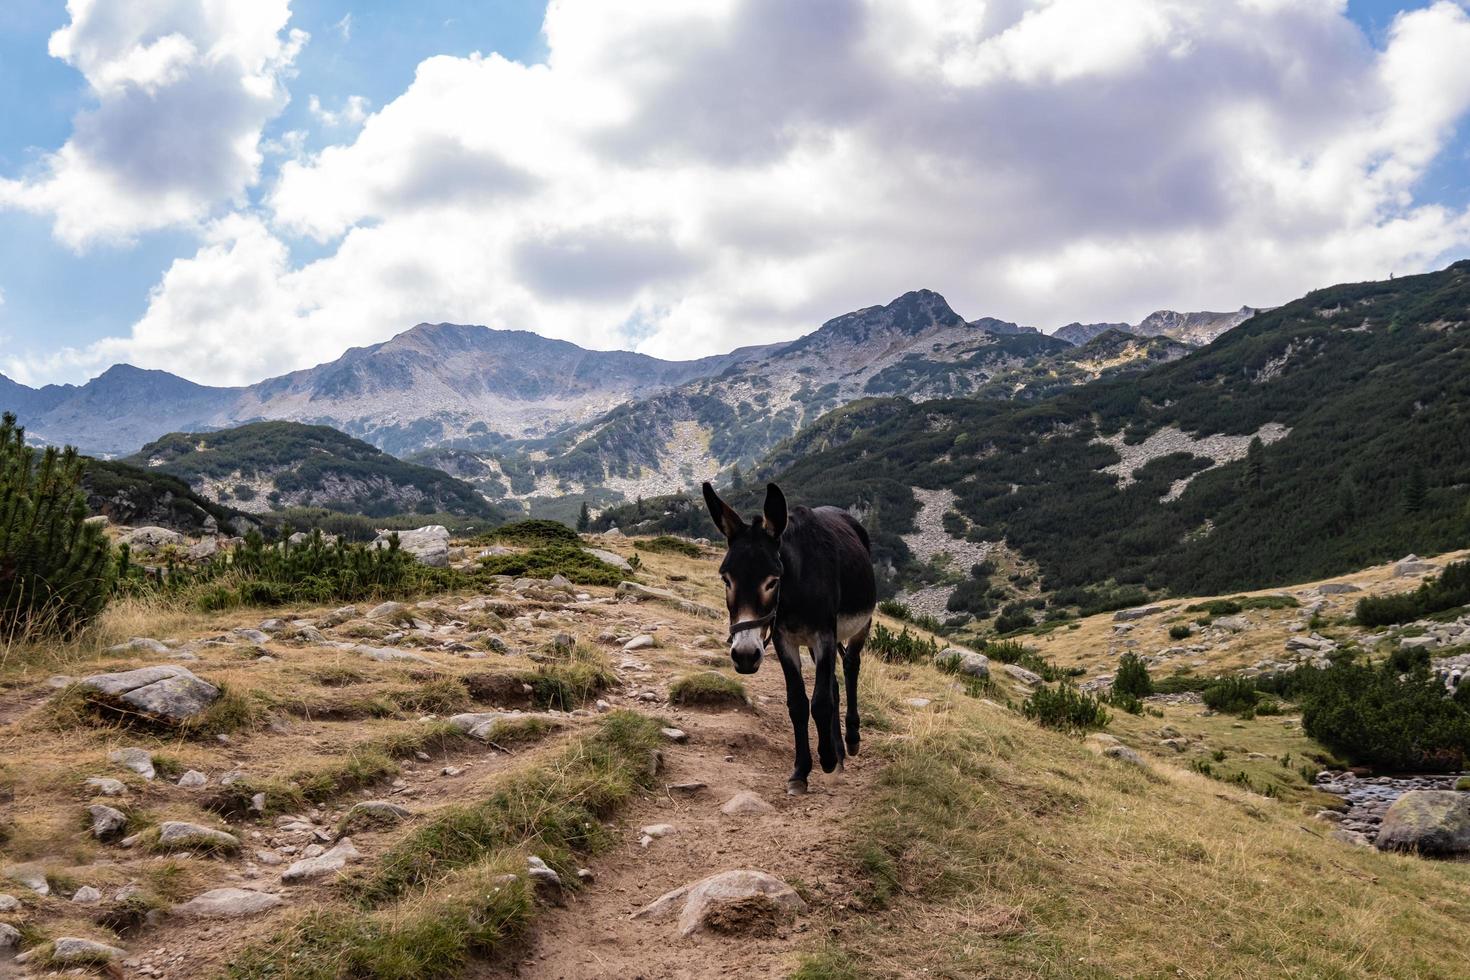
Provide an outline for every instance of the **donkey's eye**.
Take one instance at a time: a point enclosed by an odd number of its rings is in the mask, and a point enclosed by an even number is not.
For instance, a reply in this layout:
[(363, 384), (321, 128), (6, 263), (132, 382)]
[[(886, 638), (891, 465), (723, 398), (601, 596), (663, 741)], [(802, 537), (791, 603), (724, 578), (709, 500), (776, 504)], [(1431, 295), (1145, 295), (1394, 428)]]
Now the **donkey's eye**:
[(779, 577), (772, 576), (764, 581), (762, 587), (763, 591), (769, 593), (775, 589), (779, 581)]
[(721, 573), (721, 578), (724, 584), (728, 587), (732, 585), (732, 580), (730, 575), (726, 573)]

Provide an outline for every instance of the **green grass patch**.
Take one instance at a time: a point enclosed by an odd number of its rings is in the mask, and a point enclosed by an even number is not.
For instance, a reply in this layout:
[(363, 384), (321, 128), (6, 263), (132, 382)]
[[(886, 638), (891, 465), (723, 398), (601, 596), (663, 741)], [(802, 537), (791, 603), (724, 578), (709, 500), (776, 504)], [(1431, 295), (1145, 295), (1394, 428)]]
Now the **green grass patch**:
[(536, 707), (570, 711), (584, 704), (615, 684), (617, 679), (604, 655), (596, 649), (584, 644), (578, 644), (563, 658), (538, 665), (535, 671), (525, 676), (524, 681), (532, 687), (531, 701)]
[(708, 707), (731, 706), (744, 707), (748, 702), (748, 695), (742, 682), (735, 678), (717, 671), (704, 671), (680, 677), (670, 685), (669, 696), (670, 703), (689, 706), (704, 706)]
[(1110, 716), (1101, 700), (1093, 695), (1079, 691), (1074, 685), (1063, 683), (1054, 687), (1039, 687), (1021, 706), (1021, 713), (1044, 727), (1076, 732), (1100, 729), (1107, 725)]
[(560, 544), (578, 545), (580, 541), (578, 534), (571, 528), (557, 521), (542, 519), (532, 519), (508, 523), (492, 530), (474, 539), (476, 544), (487, 544), (496, 543), (530, 547)]
[(670, 535), (661, 535), (650, 539), (640, 539), (634, 541), (634, 547), (639, 550), (656, 553), (666, 553), (677, 554), (693, 558), (699, 558), (703, 553), (701, 547), (693, 542), (688, 540)]
[(534, 547), (516, 554), (491, 556), (481, 559), (481, 567), (485, 574), (548, 579), (560, 574), (573, 583), (588, 585), (615, 585), (627, 578), (628, 574), (596, 557), (576, 544), (555, 543)]

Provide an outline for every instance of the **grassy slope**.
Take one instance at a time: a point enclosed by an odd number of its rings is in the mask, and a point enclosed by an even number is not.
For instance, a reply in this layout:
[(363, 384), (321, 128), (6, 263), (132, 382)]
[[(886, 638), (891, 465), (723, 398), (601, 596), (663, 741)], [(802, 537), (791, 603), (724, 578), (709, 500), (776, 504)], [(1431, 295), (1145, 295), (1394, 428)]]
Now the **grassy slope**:
[[(899, 713), (899, 737), (878, 743), (885, 770), (859, 824), (841, 836), (871, 888), (870, 912), (836, 919), (831, 939), (813, 950), (795, 976), (803, 978), (951, 977), (1316, 976), (1455, 977), (1470, 972), (1470, 949), (1428, 938), (1460, 934), (1470, 922), (1470, 866), (1382, 854), (1330, 840), (1328, 826), (1306, 818), (1314, 804), (1275, 801), (1179, 768), (1164, 756), (1150, 755), (1147, 771), (1094, 755), (1077, 739), (1038, 728), (1004, 707), (955, 693), (920, 712)], [(1195, 733), (1241, 750), (1307, 742), (1273, 717), (1238, 730), (1226, 719)], [(928, 667), (916, 667), (878, 696), (890, 706), (944, 684)], [(1148, 751), (1158, 719), (1121, 716), (1111, 730)]]

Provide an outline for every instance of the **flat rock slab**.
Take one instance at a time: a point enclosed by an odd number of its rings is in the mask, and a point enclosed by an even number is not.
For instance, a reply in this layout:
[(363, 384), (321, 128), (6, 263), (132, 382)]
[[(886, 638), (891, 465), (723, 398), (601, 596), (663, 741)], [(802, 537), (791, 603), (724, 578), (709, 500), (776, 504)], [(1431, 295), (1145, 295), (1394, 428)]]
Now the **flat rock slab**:
[(5, 878), (23, 886), (35, 893), (42, 896), (48, 896), (51, 891), (44, 872), (38, 865), (17, 865), (6, 869), (4, 873)]
[(628, 560), (613, 552), (596, 548), (585, 549), (596, 558), (621, 570), (631, 572), (632, 567)]
[(1159, 605), (1148, 605), (1116, 611), (1113, 618), (1117, 622), (1128, 622), (1144, 618), (1162, 612), (1166, 607)]
[(447, 719), (451, 725), (477, 739), (484, 741), (490, 740), (497, 725), (503, 721), (536, 718), (550, 720), (547, 716), (531, 713), (495, 712), (476, 712), (455, 715)]
[(78, 686), (154, 718), (176, 723), (186, 721), (205, 710), (219, 698), (221, 690), (199, 678), (186, 668), (175, 665), (160, 665), (117, 673), (93, 675), (77, 682)]
[(806, 904), (794, 890), (784, 882), (764, 872), (752, 870), (732, 870), (723, 872), (668, 892), (634, 914), (632, 918), (658, 920), (668, 918), (678, 913), (677, 929), (679, 936), (686, 937), (705, 930), (733, 931), (730, 912), (757, 912), (770, 915), (772, 925), (784, 920), (788, 921), (806, 910)]
[(690, 615), (717, 620), (726, 618), (727, 612), (685, 598), (669, 591), (652, 587), (629, 581), (623, 581), (616, 587), (617, 594), (628, 595), (665, 602)]
[(356, 645), (351, 647), (356, 652), (372, 660), (379, 662), (413, 662), (433, 666), (439, 666), (436, 662), (426, 657), (417, 654), (385, 647), (374, 647), (366, 645)]
[(449, 547), (450, 535), (445, 526), (431, 525), (416, 529), (382, 533), (371, 543), (373, 548), (389, 548), (392, 535), (396, 532), (400, 550), (410, 555), (421, 563), (433, 567), (447, 567), (449, 563)]
[(336, 873), (343, 869), (347, 863), (360, 857), (360, 853), (353, 844), (350, 838), (342, 838), (331, 850), (318, 856), (297, 861), (290, 866), (282, 875), (282, 882), (289, 884), (300, 883)]
[(173, 912), (178, 915), (193, 918), (216, 919), (240, 918), (272, 910), (283, 904), (283, 900), (277, 895), (237, 888), (227, 887), (207, 891), (174, 908)]
[(111, 751), (108, 756), (109, 761), (142, 775), (145, 779), (152, 780), (156, 774), (151, 755), (147, 750), (135, 747), (127, 747)]
[(240, 840), (232, 834), (199, 825), (180, 821), (166, 821), (160, 824), (158, 842), (159, 847), (166, 850), (219, 850), (234, 851), (240, 847)]
[(1408, 850), (1434, 855), (1452, 855), (1470, 852), (1470, 793), (1447, 790), (1413, 790), (1403, 794), (1391, 805), (1385, 814), (1374, 844), (1381, 850)]

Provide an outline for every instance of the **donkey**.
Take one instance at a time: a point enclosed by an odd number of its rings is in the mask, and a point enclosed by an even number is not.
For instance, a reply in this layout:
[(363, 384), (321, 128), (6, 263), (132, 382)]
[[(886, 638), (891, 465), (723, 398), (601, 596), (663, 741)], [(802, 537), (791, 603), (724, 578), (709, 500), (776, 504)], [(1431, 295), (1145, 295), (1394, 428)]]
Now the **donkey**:
[[(788, 794), (804, 794), (812, 764), (808, 733), (808, 715), (815, 720), (818, 736), (818, 754), (824, 773), (840, 769), (846, 754), (858, 755), (860, 740), (857, 689), (861, 657), (877, 599), (869, 536), (861, 524), (844, 510), (833, 507), (797, 507), (789, 512), (782, 490), (769, 483), (762, 513), (747, 523), (705, 481), (703, 493), (712, 518), (727, 539), (727, 552), (720, 567), (730, 619), (729, 650), (736, 672), (752, 675), (759, 669), (766, 644), (774, 644), (784, 674), (788, 709), (795, 738), (795, 766), (787, 785)], [(816, 664), (814, 690), (809, 703), (801, 673), (800, 649), (805, 645)], [(841, 655), (847, 694), (845, 751), (834, 662)]]

